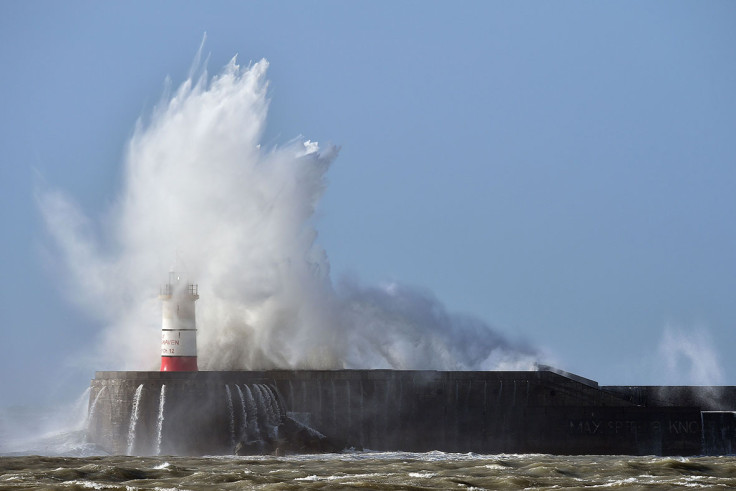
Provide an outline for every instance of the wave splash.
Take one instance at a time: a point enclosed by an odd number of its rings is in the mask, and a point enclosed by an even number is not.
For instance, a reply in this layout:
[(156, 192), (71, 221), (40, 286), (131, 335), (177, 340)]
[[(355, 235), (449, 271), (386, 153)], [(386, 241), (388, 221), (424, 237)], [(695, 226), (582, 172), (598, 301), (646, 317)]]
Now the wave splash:
[(95, 445), (87, 441), (88, 409), (90, 389), (88, 388), (73, 401), (66, 403), (58, 403), (48, 406), (17, 406), (0, 408), (0, 457), (34, 455), (83, 457), (94, 455), (105, 455), (104, 451)]
[[(430, 292), (402, 285), (366, 286), (354, 279), (332, 284), (327, 254), (317, 241), (314, 213), (326, 188), (325, 176), (340, 149), (333, 145), (322, 146), (302, 137), (268, 149), (261, 145), (269, 104), (266, 59), (243, 68), (235, 57), (213, 78), (199, 67), (175, 90), (167, 90), (147, 121), (140, 120), (127, 146), (120, 191), (111, 207), (100, 220), (92, 220), (64, 193), (50, 189), (39, 192), (39, 203), (49, 231), (64, 262), (65, 275), (77, 303), (104, 323), (99, 346), (106, 365), (122, 369), (157, 369), (160, 307), (156, 291), (166, 272), (174, 266), (199, 283), (198, 322), (199, 364), (204, 370), (274, 368), (531, 369), (537, 357), (535, 348), (511, 342), (478, 318), (450, 313)], [(99, 366), (100, 359), (89, 359), (90, 366)]]

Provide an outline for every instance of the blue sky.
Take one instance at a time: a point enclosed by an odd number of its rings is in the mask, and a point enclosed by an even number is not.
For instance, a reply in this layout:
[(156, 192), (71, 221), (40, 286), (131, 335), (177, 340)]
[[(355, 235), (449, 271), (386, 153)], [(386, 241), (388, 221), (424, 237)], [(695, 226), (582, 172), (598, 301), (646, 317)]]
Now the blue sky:
[[(331, 263), (333, 280), (355, 274), (368, 284), (395, 281), (430, 289), (451, 311), (476, 314), (512, 338), (524, 339), (544, 350), (558, 366), (606, 384), (692, 383), (703, 380), (736, 385), (736, 360), (729, 354), (736, 343), (736, 92), (736, 4), (729, 2), (131, 2), (31, 2), (0, 2), (0, 198), (2, 287), (0, 293), (3, 357), (0, 362), (2, 405), (59, 398), (82, 391), (94, 373), (78, 359), (96, 346), (97, 322), (73, 303), (74, 292), (67, 292), (34, 196), (41, 187), (61, 188), (101, 225), (119, 189), (124, 149), (139, 116), (145, 116), (160, 98), (166, 76), (177, 86), (186, 76), (205, 31), (210, 73), (216, 73), (236, 53), (242, 63), (268, 58), (271, 102), (265, 144), (282, 143), (298, 135), (342, 146), (314, 224)], [(719, 366), (698, 379), (696, 365), (706, 358)]]

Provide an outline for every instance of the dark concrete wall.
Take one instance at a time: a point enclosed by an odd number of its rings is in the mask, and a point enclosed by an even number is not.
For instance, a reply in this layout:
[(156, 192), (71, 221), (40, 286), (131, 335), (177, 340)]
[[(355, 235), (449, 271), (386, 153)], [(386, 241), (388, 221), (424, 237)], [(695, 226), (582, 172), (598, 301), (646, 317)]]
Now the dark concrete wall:
[(687, 406), (698, 407), (705, 411), (729, 411), (736, 410), (736, 387), (730, 386), (602, 386), (600, 389), (639, 405), (659, 407), (666, 406)]
[(702, 413), (703, 427), (703, 437), (704, 453), (711, 455), (733, 455), (736, 451), (736, 414), (732, 411), (709, 411)]
[(688, 455), (702, 453), (703, 436), (701, 415), (698, 407), (650, 407), (638, 404), (625, 394), (606, 390), (548, 371), (526, 372), (459, 372), (368, 370), (308, 371), (276, 371), (204, 372), (98, 372), (92, 383), (90, 406), (97, 400), (90, 423), (90, 439), (112, 453), (125, 453), (128, 445), (128, 432), (136, 387), (143, 385), (134, 454), (154, 454), (161, 385), (166, 385), (166, 406), (161, 453), (184, 454), (214, 454), (231, 452), (230, 418), (225, 385), (266, 384), (278, 390), (283, 404), (292, 415), (333, 439), (354, 447), (381, 450), (427, 451), (433, 450), (488, 453), (511, 452), (538, 452), (562, 454), (637, 454)]

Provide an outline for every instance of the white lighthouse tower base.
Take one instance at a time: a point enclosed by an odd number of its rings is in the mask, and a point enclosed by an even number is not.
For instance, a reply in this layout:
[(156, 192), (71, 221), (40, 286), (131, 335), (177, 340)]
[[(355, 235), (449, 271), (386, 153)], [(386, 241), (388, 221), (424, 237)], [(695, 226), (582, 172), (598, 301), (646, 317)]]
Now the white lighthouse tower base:
[(199, 298), (197, 285), (189, 283), (182, 279), (180, 275), (174, 272), (169, 272), (169, 282), (161, 288), (159, 297), (162, 301), (161, 371), (197, 371), (196, 323), (195, 312), (195, 301)]

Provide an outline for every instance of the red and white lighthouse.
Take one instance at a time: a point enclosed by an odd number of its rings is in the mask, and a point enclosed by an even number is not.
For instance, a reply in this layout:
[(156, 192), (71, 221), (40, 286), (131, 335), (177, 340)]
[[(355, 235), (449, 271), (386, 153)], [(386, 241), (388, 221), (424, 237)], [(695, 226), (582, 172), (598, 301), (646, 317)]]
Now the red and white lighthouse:
[(162, 301), (161, 371), (197, 371), (196, 323), (195, 314), (195, 301), (199, 298), (197, 285), (189, 283), (178, 274), (170, 271), (168, 283), (161, 288), (159, 297)]

